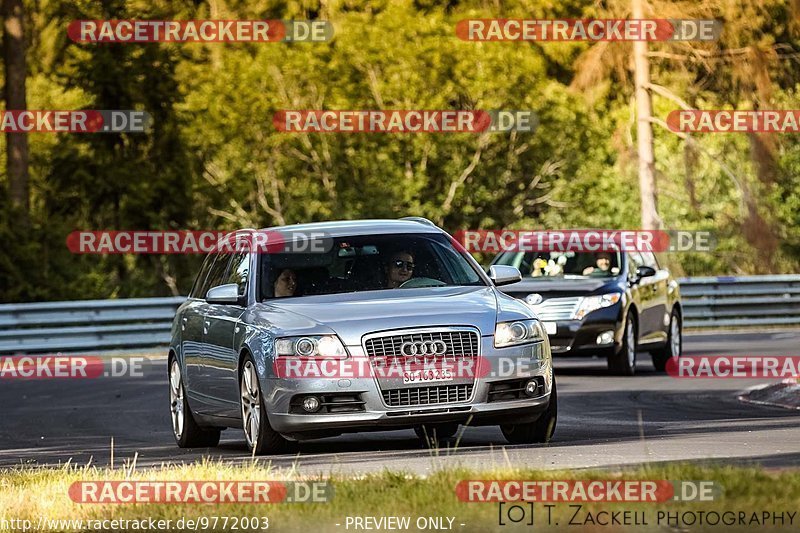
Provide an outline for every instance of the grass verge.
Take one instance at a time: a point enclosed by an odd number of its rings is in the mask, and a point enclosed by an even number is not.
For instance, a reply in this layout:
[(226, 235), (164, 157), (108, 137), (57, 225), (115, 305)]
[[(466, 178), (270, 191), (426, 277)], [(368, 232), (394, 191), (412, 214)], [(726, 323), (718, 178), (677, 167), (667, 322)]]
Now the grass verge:
[[(613, 473), (585, 471), (541, 471), (525, 468), (482, 471), (455, 469), (436, 471), (425, 477), (392, 471), (359, 477), (338, 477), (316, 478), (302, 477), (292, 470), (277, 470), (262, 462), (242, 466), (207, 461), (195, 464), (136, 470), (130, 463), (124, 468), (112, 470), (70, 465), (53, 469), (34, 469), (26, 466), (0, 472), (0, 530), (22, 531), (26, 519), (31, 531), (43, 523), (42, 531), (98, 530), (85, 522), (82, 526), (74, 520), (171, 519), (174, 531), (178, 520), (206, 517), (208, 527), (217, 516), (217, 528), (198, 526), (198, 530), (234, 530), (233, 521), (236, 517), (267, 517), (270, 531), (354, 531), (353, 523), (347, 517), (410, 517), (410, 531), (432, 530), (431, 523), (419, 529), (416, 522), (419, 517), (450, 517), (439, 524), (454, 531), (519, 530), (532, 531), (628, 530), (633, 531), (752, 531), (756, 529), (799, 529), (800, 520), (800, 470), (770, 472), (754, 467), (712, 467), (683, 464), (643, 467)], [(576, 507), (561, 502), (550, 509), (550, 518), (543, 503), (533, 504), (534, 526), (527, 525), (531, 511), (528, 507), (521, 523), (514, 525), (506, 515), (505, 526), (499, 524), (503, 512), (497, 503), (463, 503), (456, 497), (455, 485), (466, 479), (587, 480), (592, 479), (713, 480), (722, 491), (713, 502), (619, 503), (584, 503), (575, 518)], [(177, 481), (220, 480), (327, 481), (333, 485), (335, 495), (328, 503), (234, 504), (77, 504), (70, 499), (68, 491), (73, 482), (97, 480)], [(711, 520), (710, 512), (744, 513), (750, 523), (702, 525), (696, 521)], [(686, 513), (695, 523), (657, 521), (659, 512)], [(752, 512), (764, 518), (764, 513), (783, 513), (784, 526), (773, 521), (752, 523)], [(612, 521), (611, 513), (628, 511), (628, 518), (638, 523), (601, 525), (596, 522)], [(104, 530), (133, 530), (131, 526), (114, 528), (110, 522)], [(265, 529), (261, 520), (258, 527), (238, 528), (251, 531)], [(230, 518), (225, 525), (221, 520), (222, 516)], [(385, 523), (378, 530), (389, 530)], [(59, 523), (46, 521), (73, 520)], [(794, 513), (791, 523), (788, 513)]]

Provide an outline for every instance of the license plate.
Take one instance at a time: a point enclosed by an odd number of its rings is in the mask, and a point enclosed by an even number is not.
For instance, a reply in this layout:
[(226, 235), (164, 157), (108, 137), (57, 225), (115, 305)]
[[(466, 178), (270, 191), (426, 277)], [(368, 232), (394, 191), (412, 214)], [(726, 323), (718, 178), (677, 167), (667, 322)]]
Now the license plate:
[(555, 322), (544, 322), (544, 326), (545, 330), (548, 335), (555, 335), (557, 331), (557, 323)]
[(420, 370), (405, 372), (403, 375), (403, 384), (415, 384), (435, 382), (450, 382), (454, 379), (452, 370), (448, 369), (431, 369), (427, 370)]

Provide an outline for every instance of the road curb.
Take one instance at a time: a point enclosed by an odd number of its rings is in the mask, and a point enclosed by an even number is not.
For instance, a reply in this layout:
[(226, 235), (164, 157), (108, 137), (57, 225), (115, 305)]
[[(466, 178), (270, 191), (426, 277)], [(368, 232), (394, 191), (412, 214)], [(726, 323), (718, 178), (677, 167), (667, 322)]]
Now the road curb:
[(763, 405), (776, 406), (789, 409), (800, 410), (800, 383), (793, 379), (789, 379), (781, 382), (758, 386), (742, 393), (738, 396), (739, 400), (748, 403)]

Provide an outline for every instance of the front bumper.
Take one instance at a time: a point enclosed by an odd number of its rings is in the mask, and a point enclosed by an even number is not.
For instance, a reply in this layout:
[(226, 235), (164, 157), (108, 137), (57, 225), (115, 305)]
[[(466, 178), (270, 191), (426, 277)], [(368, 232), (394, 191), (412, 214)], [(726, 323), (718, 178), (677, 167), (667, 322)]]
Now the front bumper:
[[(502, 423), (535, 421), (548, 406), (552, 383), (552, 363), (548, 341), (529, 345), (498, 349), (493, 347), (493, 336), (481, 337), (481, 356), (490, 368), (488, 372), (475, 378), (468, 398), (458, 401), (420, 405), (388, 405), (383, 393), (390, 388), (395, 391), (416, 388), (411, 386), (381, 381), (374, 377), (340, 378), (280, 378), (270, 375), (262, 377), (262, 390), (267, 392), (265, 399), (270, 425), (278, 432), (290, 437), (300, 439), (348, 432), (407, 428), (426, 423), (457, 423), (473, 425), (496, 425)], [(357, 396), (363, 407), (357, 412), (332, 412), (304, 413), (298, 409), (298, 399), (308, 395), (326, 398), (338, 396)], [(522, 382), (535, 377), (540, 384), (536, 396), (514, 398), (495, 392), (507, 384)], [(352, 358), (365, 358), (366, 354), (361, 346), (346, 346)], [(430, 383), (427, 387), (440, 387), (443, 383)]]

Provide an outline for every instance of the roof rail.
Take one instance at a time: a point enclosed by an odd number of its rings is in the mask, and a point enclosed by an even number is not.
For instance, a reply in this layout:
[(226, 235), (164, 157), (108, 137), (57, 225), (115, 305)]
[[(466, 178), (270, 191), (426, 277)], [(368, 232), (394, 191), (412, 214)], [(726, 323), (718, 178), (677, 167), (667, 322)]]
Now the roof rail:
[(435, 223), (428, 219), (423, 217), (411, 216), (403, 217), (399, 220), (404, 220), (411, 221), (419, 223), (438, 228)]

